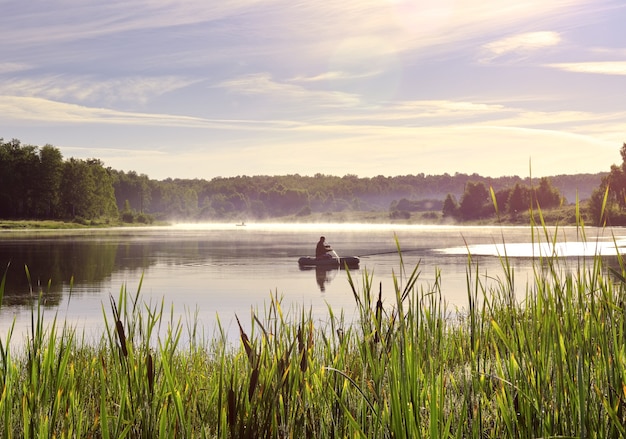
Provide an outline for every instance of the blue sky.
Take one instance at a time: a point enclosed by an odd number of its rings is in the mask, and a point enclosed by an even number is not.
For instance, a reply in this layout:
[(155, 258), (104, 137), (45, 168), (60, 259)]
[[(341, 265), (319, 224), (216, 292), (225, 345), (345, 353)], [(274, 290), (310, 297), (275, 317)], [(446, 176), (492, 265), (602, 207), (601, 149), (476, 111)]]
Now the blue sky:
[(113, 0), (0, 0), (0, 137), (37, 145), (51, 144), (59, 148), (65, 158), (98, 158), (112, 168), (146, 174), (152, 178), (209, 178), (241, 175), (316, 174), (372, 176), (380, 175), (476, 173), (487, 176), (537, 176), (608, 171), (613, 163), (622, 163), (619, 151), (626, 137), (626, 3), (621, 0), (344, 0), (340, 1), (256, 0), (121, 1)]

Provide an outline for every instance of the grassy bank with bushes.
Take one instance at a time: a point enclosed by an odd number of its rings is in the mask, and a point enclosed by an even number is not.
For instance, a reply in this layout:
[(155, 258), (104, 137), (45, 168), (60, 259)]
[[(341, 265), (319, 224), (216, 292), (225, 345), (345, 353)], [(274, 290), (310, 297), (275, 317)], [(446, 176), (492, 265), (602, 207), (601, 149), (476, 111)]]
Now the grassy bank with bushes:
[[(24, 229), (63, 229), (87, 227), (94, 227), (91, 225), (85, 225), (78, 222), (61, 221), (53, 220), (0, 220), (0, 229), (17, 229), (15, 230)], [(111, 226), (109, 222), (105, 224), (100, 224), (100, 226)]]
[[(461, 225), (528, 225), (531, 221), (540, 222), (537, 211), (533, 212), (533, 219), (530, 211), (524, 212), (514, 215), (495, 216), (479, 220), (459, 222), (450, 218), (443, 217), (441, 212), (435, 211), (413, 212), (403, 212), (407, 215), (394, 215), (388, 211), (355, 211), (347, 210), (336, 212), (322, 212), (312, 213), (305, 216), (297, 215), (290, 215), (261, 220), (247, 219), (243, 218), (243, 222), (248, 223), (358, 223), (444, 225), (452, 224)], [(141, 216), (134, 216), (125, 216), (118, 220), (109, 219), (101, 220), (54, 221), (50, 220), (0, 220), (0, 229), (53, 229), (99, 227), (123, 227), (159, 225), (160, 226), (170, 224), (166, 221), (157, 221)], [(587, 221), (585, 213), (580, 211), (575, 205), (566, 205), (557, 208), (542, 210), (542, 218), (546, 225), (577, 225), (577, 219), (581, 218)], [(218, 220), (220, 222), (242, 223), (242, 217), (234, 215), (230, 218)]]
[[(282, 309), (280, 295), (272, 295), (264, 309), (239, 317), (240, 341), (233, 347), (222, 330), (208, 340), (196, 321), (175, 321), (166, 304), (147, 304), (142, 301), (141, 284), (135, 293), (122, 289), (102, 311), (107, 330), (96, 340), (86, 340), (78, 329), (67, 326), (35, 304), (27, 340), (13, 338), (12, 331), (0, 338), (0, 436), (4, 438), (84, 437), (111, 438), (197, 437), (202, 438), (351, 437), (385, 438), (584, 437), (624, 437), (626, 433), (626, 272), (619, 254), (609, 270), (604, 259), (560, 259), (556, 256), (535, 259), (535, 279), (522, 293), (514, 290), (514, 269), (503, 255), (501, 273), (483, 273), (477, 262), (468, 257), (466, 309), (448, 309), (439, 275), (430, 286), (416, 288), (421, 266), (404, 267), (401, 253), (393, 303), (383, 303), (381, 285), (364, 269), (359, 280), (348, 276), (359, 318), (347, 323), (339, 310), (329, 308), (326, 322), (315, 321), (307, 309)], [(538, 241), (555, 242), (557, 237), (540, 228), (534, 236)], [(486, 276), (498, 279), (497, 287), (485, 287)]]
[(79, 220), (71, 221), (49, 220), (0, 220), (0, 230), (5, 229), (15, 230), (38, 229), (44, 230), (47, 229), (68, 229), (91, 228), (124, 227), (144, 227), (150, 225), (166, 225), (169, 223), (163, 222), (152, 222), (148, 224), (139, 222), (126, 222), (119, 220), (105, 219), (107, 220)]

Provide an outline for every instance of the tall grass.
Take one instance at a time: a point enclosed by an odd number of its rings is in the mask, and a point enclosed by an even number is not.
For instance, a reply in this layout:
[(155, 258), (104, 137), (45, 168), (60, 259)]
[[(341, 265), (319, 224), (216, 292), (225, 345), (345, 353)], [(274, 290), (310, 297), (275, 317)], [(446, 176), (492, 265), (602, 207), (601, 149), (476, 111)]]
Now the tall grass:
[[(0, 343), (0, 437), (46, 437), (148, 438), (161, 437), (237, 438), (316, 437), (412, 438), (553, 437), (626, 437), (626, 273), (622, 258), (610, 270), (603, 258), (570, 260), (551, 255), (535, 257), (534, 280), (520, 293), (507, 254), (501, 255), (502, 273), (490, 274), (490, 283), (470, 254), (467, 271), (467, 307), (459, 311), (447, 308), (440, 272), (431, 284), (419, 285), (420, 264), (406, 270), (398, 241), (399, 271), (393, 275), (395, 299), (385, 303), (382, 287), (366, 269), (358, 280), (348, 271), (348, 287), (352, 290), (359, 316), (350, 323), (329, 306), (327, 324), (317, 323), (306, 309), (283, 309), (279, 294), (271, 294), (264, 309), (237, 316), (240, 344), (232, 346), (221, 328), (214, 339), (198, 340), (197, 323), (177, 321), (163, 303), (143, 303), (140, 285), (132, 295), (125, 287), (102, 308), (106, 330), (98, 340), (87, 341), (72, 328), (58, 324), (55, 314), (49, 319), (40, 305), (33, 304), (31, 326), (25, 342), (14, 339), (11, 330)], [(558, 231), (551, 231), (541, 223), (532, 225), (534, 240), (556, 243)], [(186, 326), (190, 342), (180, 342)], [(0, 285), (0, 298), (4, 291), (4, 280)]]

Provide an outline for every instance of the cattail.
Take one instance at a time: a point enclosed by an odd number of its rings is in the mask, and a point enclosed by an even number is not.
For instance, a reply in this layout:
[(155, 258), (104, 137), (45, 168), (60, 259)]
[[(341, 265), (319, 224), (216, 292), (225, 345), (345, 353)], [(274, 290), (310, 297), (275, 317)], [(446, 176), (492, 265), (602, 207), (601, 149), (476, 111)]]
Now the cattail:
[(300, 368), (302, 372), (306, 372), (307, 362), (307, 350), (305, 346), (303, 337), (302, 332), (302, 328), (300, 327), (297, 332), (298, 350), (301, 359), (300, 364)]
[(147, 377), (150, 394), (153, 394), (154, 386), (154, 368), (152, 354), (148, 353), (146, 361)]
[(344, 332), (342, 328), (338, 328), (336, 331), (338, 338), (340, 343), (343, 344), (344, 340)]
[(375, 316), (377, 329), (376, 327), (374, 338), (374, 342), (376, 343), (380, 342), (380, 338), (379, 333), (381, 329), (382, 315), (383, 311), (382, 296), (382, 281), (379, 288), (379, 294), (376, 306)]
[(382, 317), (383, 308), (382, 299), (382, 281), (379, 286), (379, 294), (376, 306), (376, 318), (378, 322), (380, 322)]
[(231, 386), (228, 392), (227, 403), (228, 401), (228, 423), (230, 427), (234, 427), (236, 420), (236, 402), (235, 393)]
[(304, 349), (304, 342), (302, 334), (302, 328), (300, 327), (297, 332), (298, 349), (299, 353), (302, 353)]
[(239, 327), (240, 333), (240, 337), (249, 360), (252, 363), (254, 359), (254, 352), (251, 346), (249, 339), (247, 335), (243, 329), (237, 316), (235, 316)]
[(314, 344), (314, 340), (313, 325), (311, 322), (309, 325), (308, 349), (309, 348), (310, 350), (312, 348)]
[(301, 355), (300, 368), (303, 373), (306, 372), (308, 364), (308, 360), (307, 351), (308, 350), (304, 349)]
[(116, 329), (118, 336), (120, 344), (120, 347), (122, 351), (122, 353), (126, 358), (128, 356), (128, 352), (126, 344), (126, 338), (124, 328), (122, 322), (118, 319), (116, 322)]
[(251, 401), (253, 395), (258, 383), (259, 373), (259, 369), (255, 368), (252, 372), (248, 389), (248, 400)]
[(300, 368), (303, 373), (307, 370), (308, 362), (308, 351), (313, 342), (312, 335), (312, 328), (313, 327), (309, 326), (309, 332), (308, 337), (305, 344), (304, 337), (302, 333), (302, 328), (298, 329), (297, 335), (299, 354), (301, 358), (300, 364)]

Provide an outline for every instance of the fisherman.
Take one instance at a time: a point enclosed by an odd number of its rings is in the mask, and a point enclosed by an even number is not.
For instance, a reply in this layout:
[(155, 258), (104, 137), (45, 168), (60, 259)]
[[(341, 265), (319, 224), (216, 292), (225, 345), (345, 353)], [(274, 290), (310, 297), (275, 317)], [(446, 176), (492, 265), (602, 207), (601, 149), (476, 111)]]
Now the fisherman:
[(320, 239), (317, 244), (316, 249), (316, 259), (332, 257), (328, 254), (328, 252), (332, 251), (332, 250), (331, 246), (325, 243), (325, 237), (321, 235)]

